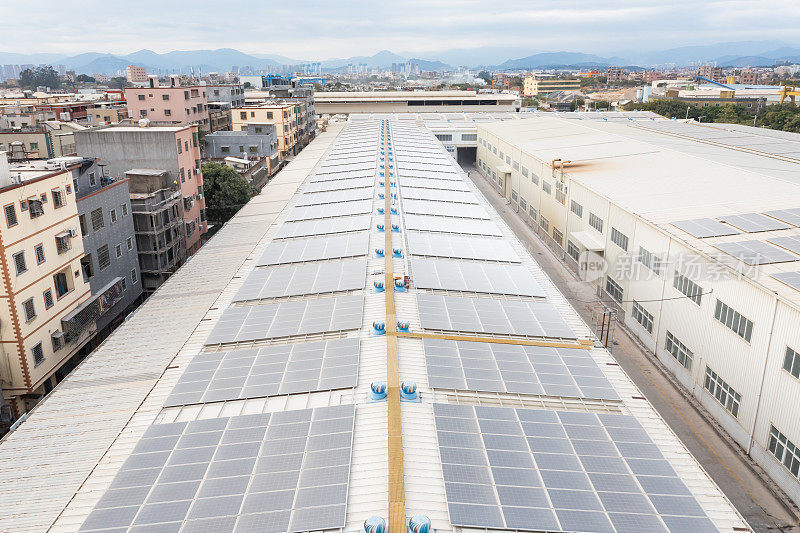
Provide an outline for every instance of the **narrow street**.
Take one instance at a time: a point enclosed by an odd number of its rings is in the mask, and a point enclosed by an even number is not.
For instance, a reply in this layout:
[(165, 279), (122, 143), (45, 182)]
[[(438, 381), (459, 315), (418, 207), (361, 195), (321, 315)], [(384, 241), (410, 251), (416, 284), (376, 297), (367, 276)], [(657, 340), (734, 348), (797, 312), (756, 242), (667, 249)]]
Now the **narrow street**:
[[(800, 522), (796, 510), (792, 511), (788, 499), (782, 500), (770, 487), (771, 483), (764, 474), (759, 474), (758, 468), (704, 413), (699, 405), (667, 375), (667, 371), (652, 353), (647, 352), (619, 322), (614, 331), (615, 344), (610, 350), (623, 369), (756, 532), (779, 531), (800, 531)], [(591, 302), (599, 302), (594, 289), (587, 283), (582, 282), (540, 239), (535, 230), (526, 224), (509, 204), (473, 166), (462, 165), (472, 180), (548, 275), (586, 322), (591, 325)]]

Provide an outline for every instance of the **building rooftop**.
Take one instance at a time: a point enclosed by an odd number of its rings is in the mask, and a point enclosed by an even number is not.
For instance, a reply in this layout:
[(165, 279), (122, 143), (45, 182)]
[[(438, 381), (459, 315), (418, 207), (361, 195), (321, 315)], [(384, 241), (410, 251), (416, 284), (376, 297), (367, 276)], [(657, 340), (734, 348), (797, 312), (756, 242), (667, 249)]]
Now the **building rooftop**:
[(364, 91), (362, 92), (316, 92), (314, 96), (316, 102), (333, 102), (341, 100), (354, 101), (369, 101), (392, 100), (390, 101), (425, 99), (450, 99), (499, 100), (513, 101), (518, 99), (516, 95), (493, 93), (477, 93), (472, 91)]
[(61, 532), (160, 527), (176, 529), (357, 532), (372, 514), (388, 519), (390, 531), (403, 531), (408, 516), (426, 514), (437, 532), (521, 530), (573, 531), (600, 524), (615, 532), (632, 526), (641, 531), (735, 531), (748, 527), (704, 471), (604, 349), (597, 346), (592, 332), (434, 136), (415, 124), (394, 120), (330, 125), (68, 377), (58, 385), (0, 445), (0, 530)]

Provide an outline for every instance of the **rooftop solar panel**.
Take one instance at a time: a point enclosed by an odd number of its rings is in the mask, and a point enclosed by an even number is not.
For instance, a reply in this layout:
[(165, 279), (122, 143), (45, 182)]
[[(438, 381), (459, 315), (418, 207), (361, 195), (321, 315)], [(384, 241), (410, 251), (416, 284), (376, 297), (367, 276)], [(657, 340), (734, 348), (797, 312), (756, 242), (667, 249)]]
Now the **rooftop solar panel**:
[(241, 301), (343, 291), (364, 289), (367, 267), (365, 258), (321, 263), (313, 263), (256, 269), (248, 276), (240, 289), (234, 297), (232, 301)]
[(375, 168), (367, 170), (363, 170), (335, 173), (324, 173), (326, 174), (318, 173), (310, 180), (315, 183), (320, 182), (344, 180), (358, 178), (374, 178), (376, 174)]
[(766, 241), (786, 249), (796, 254), (800, 254), (800, 235), (795, 235), (791, 236), (781, 237), (775, 237), (769, 239)]
[(626, 415), (441, 404), (436, 403), (434, 412), (450, 521), (454, 526), (545, 531), (617, 532), (718, 531), (635, 417)]
[(280, 239), (318, 235), (351, 232), (369, 229), (371, 222), (371, 216), (367, 214), (361, 215), (343, 216), (330, 219), (315, 219), (287, 222), (280, 226), (275, 235), (275, 239)]
[(205, 345), (246, 341), (356, 329), (361, 326), (363, 309), (363, 295), (346, 295), (335, 297), (310, 300), (270, 303), (247, 306), (231, 307), (225, 310), (205, 342)]
[(500, 300), (485, 298), (474, 298), (445, 295), (417, 294), (417, 301), (421, 325), (424, 329), (450, 331), (560, 338), (576, 338), (575, 334), (564, 321), (557, 309), (550, 302), (530, 301)]
[(426, 231), (448, 233), (477, 235), (500, 236), (503, 234), (494, 222), (487, 220), (448, 217), (428, 215), (405, 214), (405, 227), (410, 230)]
[(772, 217), (780, 220), (794, 226), (800, 227), (800, 208), (794, 208), (792, 209), (778, 210), (766, 212), (765, 214)]
[(338, 180), (333, 180), (314, 182), (308, 184), (304, 192), (319, 192), (352, 189), (367, 187), (372, 187), (375, 183), (374, 177), (358, 177), (356, 178), (349, 178)]
[(402, 187), (401, 193), (402, 199), (412, 199), (429, 200), (445, 202), (455, 202), (471, 204), (479, 204), (473, 192), (461, 191), (449, 191), (411, 187)]
[(771, 277), (787, 285), (796, 290), (800, 291), (800, 272), (796, 271), (792, 272), (784, 272), (772, 274)]
[(400, 173), (401, 179), (405, 177), (427, 178), (431, 179), (453, 181), (463, 181), (462, 176), (454, 171), (455, 172), (433, 172), (421, 170), (403, 169)]
[(198, 353), (189, 363), (165, 402), (165, 407), (288, 394), (355, 387), (357, 383), (360, 342), (356, 337), (323, 341), (268, 346), (258, 349), (233, 350), (226, 352)]
[(463, 261), (444, 259), (427, 259), (415, 257), (411, 262), (414, 285), (419, 288), (513, 295), (536, 297), (545, 297), (546, 293), (534, 279), (529, 271), (524, 266), (498, 263)]
[(445, 190), (458, 191), (470, 191), (469, 187), (461, 181), (444, 180), (416, 177), (401, 177), (399, 179), (401, 187), (417, 187), (421, 188)]
[(435, 339), (423, 339), (429, 384), (436, 388), (483, 391), (502, 393), (540, 395), (615, 400), (619, 397), (591, 356), (588, 350), (517, 345)]
[(231, 531), (293, 532), (344, 527), (345, 507), (349, 478), (354, 412), (353, 405), (282, 412), (258, 414), (153, 425), (144, 434), (101, 499), (80, 527), (80, 531)]
[(718, 249), (732, 256), (749, 265), (758, 265), (775, 263), (796, 261), (800, 260), (800, 256), (791, 253), (762, 241), (753, 240), (735, 242), (719, 243), (713, 245)]
[(298, 206), (314, 205), (341, 202), (363, 200), (372, 198), (373, 192), (372, 187), (364, 187), (364, 188), (333, 191), (329, 191), (306, 193), (299, 196)]
[(746, 232), (758, 232), (784, 229), (788, 229), (790, 226), (783, 222), (759, 213), (749, 213), (738, 215), (728, 215), (720, 218), (725, 222), (734, 226)]
[(519, 258), (509, 243), (502, 240), (444, 234), (412, 232), (407, 233), (409, 253), (415, 255), (434, 257), (457, 258), (520, 263)]
[(369, 232), (365, 231), (338, 235), (304, 238), (270, 242), (257, 264), (261, 266), (340, 258), (366, 255), (369, 247)]
[(672, 222), (673, 225), (685, 231), (691, 235), (698, 238), (703, 238), (739, 234), (741, 231), (731, 226), (710, 218), (695, 219)]
[(490, 216), (482, 206), (471, 204), (464, 204), (419, 200), (407, 199), (403, 201), (403, 212), (407, 214), (417, 214), (478, 219), (489, 220)]
[(314, 219), (329, 218), (370, 213), (372, 210), (372, 200), (360, 200), (356, 201), (343, 202), (308, 206), (303, 206), (292, 209), (287, 217), (287, 221), (309, 220)]

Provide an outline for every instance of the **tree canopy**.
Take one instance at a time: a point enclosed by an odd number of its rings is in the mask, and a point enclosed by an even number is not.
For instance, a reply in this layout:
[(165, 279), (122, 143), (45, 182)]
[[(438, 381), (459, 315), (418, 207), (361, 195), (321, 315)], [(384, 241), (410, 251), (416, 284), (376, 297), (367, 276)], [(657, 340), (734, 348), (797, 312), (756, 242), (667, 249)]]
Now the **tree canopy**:
[(251, 185), (231, 167), (214, 162), (209, 162), (202, 165), (203, 180), (206, 203), (206, 216), (210, 223), (224, 223), (234, 216), (239, 209), (253, 196), (259, 191)]
[(36, 90), (37, 87), (47, 87), (53, 89), (57, 89), (61, 87), (61, 80), (57, 72), (49, 65), (36, 67), (32, 69), (26, 69), (20, 73), (19, 82), (20, 87), (27, 89)]
[(80, 74), (76, 77), (76, 81), (78, 82), (89, 83), (93, 83), (97, 81), (94, 77), (84, 74)]
[(127, 86), (127, 81), (125, 77), (112, 77), (108, 84), (109, 88), (116, 89), (123, 89)]

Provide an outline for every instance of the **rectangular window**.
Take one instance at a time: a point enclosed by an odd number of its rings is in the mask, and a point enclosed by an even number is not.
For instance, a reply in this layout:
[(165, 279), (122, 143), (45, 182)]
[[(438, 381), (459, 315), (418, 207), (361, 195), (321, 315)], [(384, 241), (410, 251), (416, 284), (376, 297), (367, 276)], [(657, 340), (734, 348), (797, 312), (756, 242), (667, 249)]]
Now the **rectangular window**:
[(554, 228), (553, 229), (552, 233), (554, 241), (563, 247), (563, 235), (558, 229)]
[(29, 298), (23, 302), (22, 307), (23, 305), (23, 311), (26, 322), (30, 322), (36, 317), (36, 313), (33, 298)]
[(517, 161), (513, 161), (512, 166), (514, 170), (519, 170), (519, 163)]
[(59, 299), (71, 291), (73, 289), (70, 285), (71, 276), (71, 270), (69, 266), (53, 276), (56, 295)]
[(529, 209), (529, 215), (534, 222), (538, 221), (537, 220), (537, 210), (532, 206), (530, 206)]
[(521, 209), (524, 211), (527, 209), (527, 203), (525, 199), (521, 197), (520, 196), (519, 204)]
[(645, 328), (648, 332), (652, 333), (653, 327), (653, 316), (643, 307), (637, 302), (633, 300), (633, 306), (632, 317)]
[(120, 258), (122, 255), (122, 243), (118, 244), (115, 247), (116, 258)]
[(110, 212), (110, 220), (111, 224), (112, 224), (116, 223), (117, 219), (117, 214), (115, 209), (111, 209)]
[(531, 180), (534, 184), (539, 185), (539, 178), (535, 173), (531, 172)]
[(54, 306), (54, 301), (51, 289), (48, 289), (43, 292), (43, 297), (46, 310)]
[(549, 232), (549, 221), (544, 216), (540, 216), (539, 225), (546, 231), (544, 232)]
[(476, 141), (477, 139), (477, 134), (462, 134), (461, 136), (461, 140), (464, 141)]
[(128, 205), (126, 204), (121, 204), (121, 208), (123, 217), (128, 215)]
[(511, 197), (512, 201), (517, 202), (518, 200), (518, 196), (517, 191), (515, 191), (512, 187), (511, 193)]
[(35, 367), (42, 363), (45, 359), (43, 351), (42, 343), (40, 342), (31, 348), (34, 364)]
[(649, 251), (640, 246), (639, 249), (638, 261), (649, 269), (656, 274), (660, 276), (662, 272), (662, 261), (660, 257)]
[(94, 172), (90, 172), (89, 175), (89, 180), (90, 186), (94, 187), (96, 184), (96, 177)]
[(529, 173), (527, 168), (524, 166), (521, 167), (521, 172), (524, 177), (529, 177)]
[(668, 330), (666, 334), (665, 348), (680, 364), (688, 370), (691, 370), (693, 359), (693, 353), (670, 332)]
[(796, 378), (800, 379), (800, 354), (791, 348), (787, 346), (786, 350), (783, 368), (785, 370), (789, 373)]
[(129, 250), (132, 250), (133, 246), (133, 239), (132, 237), (128, 237), (126, 242), (128, 251)]
[(715, 318), (746, 341), (750, 342), (753, 326), (753, 322), (748, 319), (730, 307), (717, 299), (715, 310)]
[(27, 202), (28, 205), (30, 218), (33, 219), (38, 217), (44, 215), (44, 211), (43, 204), (41, 200), (36, 198), (29, 198)]
[(544, 181), (542, 181), (542, 188), (545, 193), (550, 194), (551, 194), (551, 186), (548, 182)]
[(602, 233), (603, 229), (603, 220), (593, 213), (589, 212), (589, 222), (590, 226), (597, 230), (597, 231)]
[(452, 134), (435, 134), (435, 136), (438, 140), (443, 141), (452, 141), (453, 139)]
[(102, 208), (97, 208), (91, 212), (91, 219), (92, 227), (95, 232), (104, 227), (104, 220), (102, 210)]
[(45, 255), (44, 253), (43, 244), (39, 243), (41, 244), (36, 245), (35, 248), (35, 254), (37, 262), (37, 264), (42, 264), (45, 260)]
[(800, 449), (785, 436), (773, 426), (770, 426), (770, 434), (768, 444), (768, 449), (776, 458), (780, 462), (785, 466), (794, 477), (800, 478)]
[(131, 272), (131, 277), (132, 283), (136, 284), (138, 280), (137, 277), (137, 273), (135, 269), (132, 269)]
[(614, 280), (611, 277), (607, 276), (605, 289), (608, 294), (615, 300), (620, 303), (622, 302), (623, 298), (623, 290), (621, 286)]
[(562, 190), (558, 189), (555, 192), (555, 196), (557, 200), (558, 201), (563, 204), (565, 204), (566, 195), (565, 194)]
[(678, 291), (687, 296), (690, 300), (700, 306), (703, 289), (702, 288), (686, 277), (680, 274), (676, 271), (674, 274), (673, 285)]
[(570, 210), (580, 218), (582, 218), (583, 207), (579, 204), (573, 200), (571, 202)]
[(741, 400), (741, 395), (732, 388), (713, 371), (706, 365), (706, 373), (704, 383), (704, 388), (727, 410), (737, 419)]
[(55, 189), (51, 191), (54, 208), (62, 208), (65, 204), (65, 197), (63, 192), (59, 189)]
[(574, 261), (579, 262), (580, 251), (573, 242), (568, 240), (567, 243), (567, 253)]
[(178, 139), (177, 142), (177, 152), (178, 154), (182, 154), (182, 144), (180, 139)]
[(27, 267), (24, 252), (25, 251), (21, 251), (13, 254), (13, 258), (15, 266), (16, 274), (18, 276), (27, 271)]
[(627, 251), (628, 249), (628, 237), (615, 228), (611, 227), (611, 241), (622, 249), (622, 250)]
[(499, 157), (501, 160), (504, 159), (504, 155), (503, 151), (499, 151)]
[(18, 219), (16, 214), (15, 205), (13, 204), (9, 204), (4, 207), (7, 224), (7, 227), (12, 227), (18, 224)]
[(97, 250), (98, 256), (98, 263), (100, 270), (107, 268), (110, 264), (110, 258), (109, 249), (108, 245), (103, 245)]

